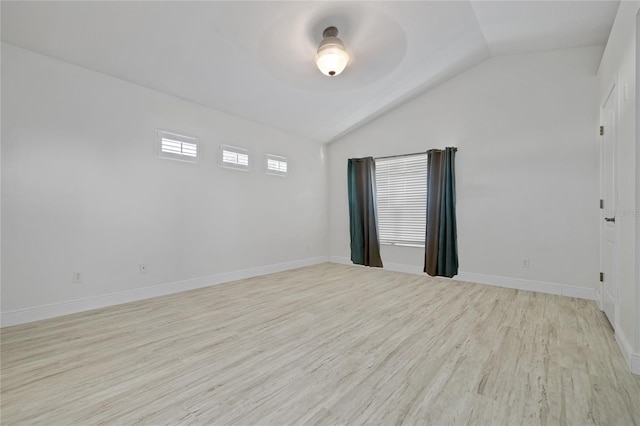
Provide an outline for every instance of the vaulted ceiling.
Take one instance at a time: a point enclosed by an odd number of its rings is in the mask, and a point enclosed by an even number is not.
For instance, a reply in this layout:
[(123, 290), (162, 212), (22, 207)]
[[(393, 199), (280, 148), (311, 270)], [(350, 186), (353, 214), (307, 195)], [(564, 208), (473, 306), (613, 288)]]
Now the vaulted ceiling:
[[(605, 44), (618, 7), (619, 1), (496, 1), (282, 2), (269, 1), (161, 2), (20, 2), (2, 1), (2, 41), (192, 101), (317, 141), (329, 142), (412, 97), (493, 56), (563, 48)], [(324, 27), (336, 25), (353, 61), (342, 74), (336, 77), (323, 76), (312, 61)]]

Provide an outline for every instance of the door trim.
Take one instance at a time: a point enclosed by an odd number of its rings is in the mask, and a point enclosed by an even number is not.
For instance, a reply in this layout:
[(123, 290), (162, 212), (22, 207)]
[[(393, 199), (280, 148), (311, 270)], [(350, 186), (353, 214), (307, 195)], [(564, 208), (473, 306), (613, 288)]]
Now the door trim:
[[(604, 126), (605, 122), (605, 118), (604, 109), (611, 97), (615, 92), (616, 96), (614, 107), (615, 116), (614, 121), (616, 131), (613, 142), (613, 169), (614, 178), (613, 178), (612, 209), (615, 210), (618, 202), (618, 181), (617, 177), (619, 161), (618, 154), (618, 142), (617, 131), (619, 127), (619, 93), (618, 74), (615, 73), (600, 104), (600, 126)], [(617, 226), (614, 231), (615, 235), (614, 246), (612, 252), (612, 270), (610, 279), (615, 290), (614, 299), (614, 318), (612, 326), (614, 330), (618, 330), (619, 316), (619, 295), (617, 278), (617, 267), (619, 255), (619, 233)], [(609, 134), (605, 128), (605, 135), (601, 135), (598, 136), (598, 141), (600, 156), (600, 199), (604, 199), (605, 192), (604, 143), (605, 136)], [(600, 223), (599, 227), (600, 235), (599, 247), (600, 255), (600, 271), (604, 273), (604, 248), (605, 240), (604, 235), (605, 223), (604, 219), (606, 215), (607, 205), (605, 204), (604, 208), (600, 210)], [(596, 289), (596, 299), (599, 306), (600, 310), (604, 311), (604, 288), (603, 283), (598, 281)]]

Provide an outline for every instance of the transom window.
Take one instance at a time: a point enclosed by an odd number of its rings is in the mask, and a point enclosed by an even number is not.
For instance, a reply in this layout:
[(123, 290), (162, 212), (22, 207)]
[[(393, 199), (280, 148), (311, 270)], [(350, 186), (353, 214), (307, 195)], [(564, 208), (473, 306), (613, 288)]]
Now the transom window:
[(379, 238), (381, 244), (424, 247), (426, 228), (427, 170), (427, 153), (376, 159), (376, 179)]
[(250, 171), (250, 162), (249, 151), (243, 148), (225, 145), (220, 146), (220, 159), (219, 164), (223, 167), (246, 171)]
[(287, 158), (271, 154), (265, 154), (266, 166), (266, 173), (271, 175), (282, 176), (282, 177), (287, 176), (288, 172), (288, 163)]
[(157, 153), (158, 157), (193, 162), (198, 162), (198, 141), (196, 138), (160, 130), (156, 130), (156, 139)]

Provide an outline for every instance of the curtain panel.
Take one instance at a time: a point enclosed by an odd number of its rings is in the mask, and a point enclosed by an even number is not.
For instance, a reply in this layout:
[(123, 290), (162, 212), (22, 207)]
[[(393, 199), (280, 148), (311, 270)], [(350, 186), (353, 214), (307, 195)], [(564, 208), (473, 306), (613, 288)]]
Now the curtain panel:
[(454, 277), (458, 272), (457, 235), (455, 197), (455, 154), (458, 149), (449, 147), (444, 150), (428, 150), (427, 200), (427, 207), (424, 272), (432, 276)]
[(348, 159), (348, 191), (350, 226), (351, 252), (351, 259), (354, 264), (376, 267), (382, 267), (379, 244), (376, 201), (375, 172), (375, 161), (371, 156), (366, 158)]

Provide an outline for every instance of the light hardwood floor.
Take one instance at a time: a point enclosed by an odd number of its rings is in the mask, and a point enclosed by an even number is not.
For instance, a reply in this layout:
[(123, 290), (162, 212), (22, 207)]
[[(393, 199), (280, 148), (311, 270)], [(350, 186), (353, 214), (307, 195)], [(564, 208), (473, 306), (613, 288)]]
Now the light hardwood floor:
[(239, 425), (330, 424), (518, 424), (621, 425), (640, 424), (640, 378), (629, 373), (606, 320), (593, 302), (576, 299), (335, 264), (324, 264), (153, 299), (2, 329), (1, 340), (1, 419), (3, 424), (235, 424)]

